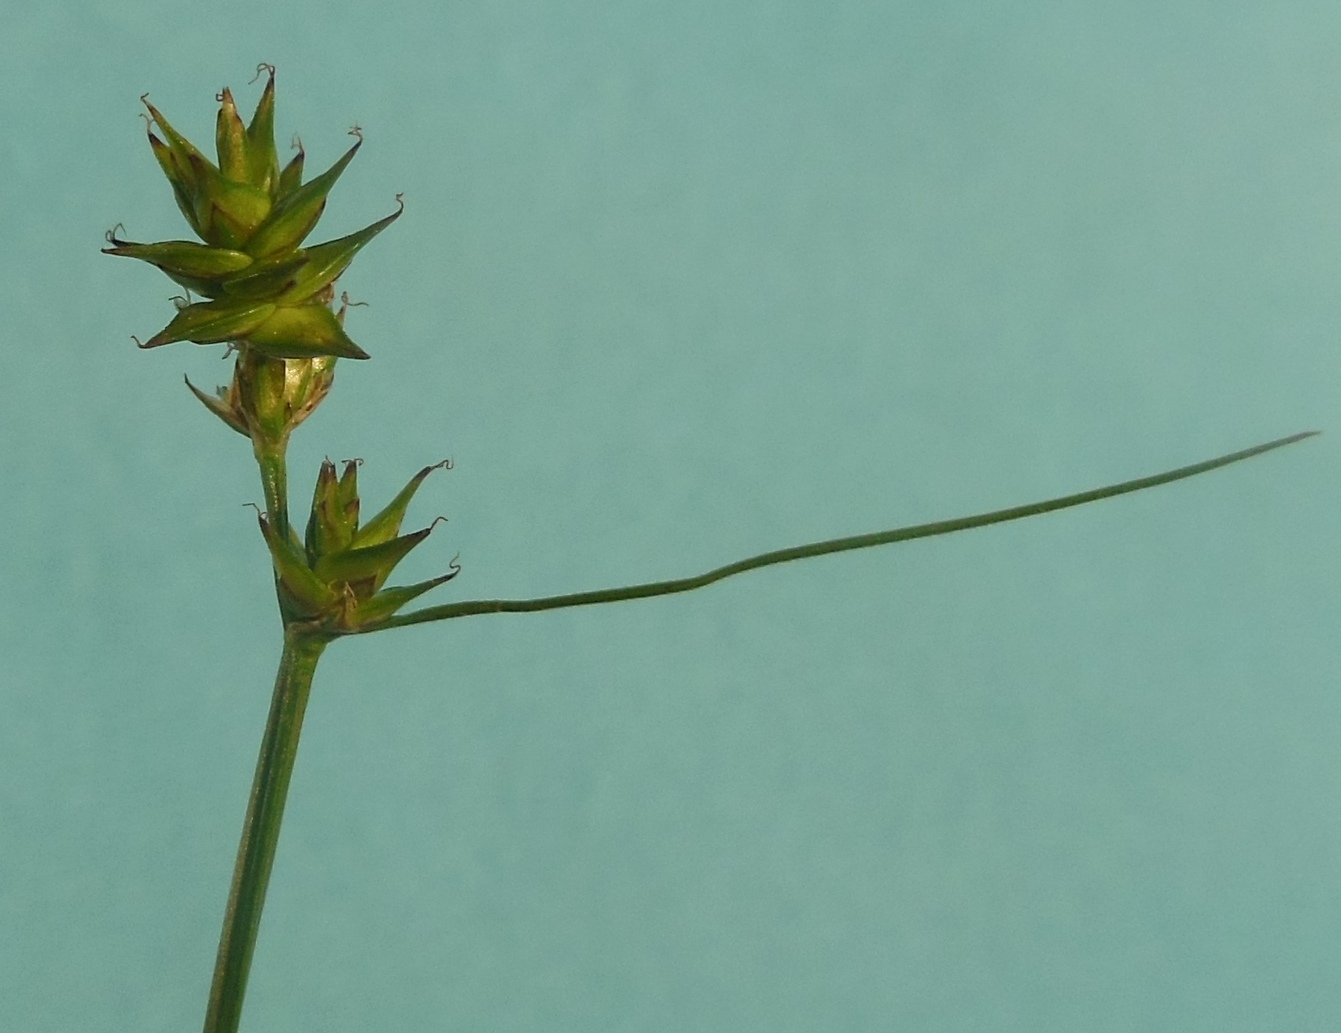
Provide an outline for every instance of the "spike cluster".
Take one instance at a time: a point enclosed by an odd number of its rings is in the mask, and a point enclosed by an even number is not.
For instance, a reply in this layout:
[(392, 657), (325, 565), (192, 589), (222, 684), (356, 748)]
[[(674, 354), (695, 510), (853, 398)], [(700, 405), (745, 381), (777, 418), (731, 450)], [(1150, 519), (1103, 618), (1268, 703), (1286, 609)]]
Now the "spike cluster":
[(264, 515), (259, 516), (261, 530), (270, 551), (286, 621), (310, 623), (334, 634), (361, 632), (389, 617), (414, 598), (455, 577), (461, 568), (453, 562), (447, 574), (409, 586), (385, 588), (385, 582), (397, 564), (432, 532), (433, 525), (408, 534), (399, 533), (408, 505), (424, 479), (435, 469), (450, 468), (450, 460), (420, 470), (388, 506), (360, 526), (357, 478), (358, 460), (349, 460), (338, 478), (335, 465), (328, 459), (320, 467), (304, 541), (300, 542), (295, 531), (283, 537)]
[(187, 222), (204, 243), (182, 240), (146, 244), (123, 240), (110, 231), (105, 253), (135, 258), (157, 266), (179, 285), (209, 300), (182, 305), (173, 321), (141, 346), (146, 348), (187, 340), (202, 344), (233, 341), (271, 359), (305, 359), (317, 357), (368, 358), (367, 354), (344, 333), (341, 316), (330, 309), (334, 282), (368, 241), (401, 215), (400, 210), (349, 236), (306, 248), (301, 245), (322, 215), (329, 192), (362, 143), (358, 129), (351, 130), (360, 139), (328, 170), (303, 184), (303, 150), (281, 170), (274, 140), (274, 67), (264, 66), (270, 75), (250, 124), (244, 125), (229, 89), (222, 90), (216, 128), (217, 166), (175, 129), (149, 101), (149, 142)]
[(220, 92), (216, 134), (217, 165), (208, 159), (147, 100), (150, 146), (190, 227), (201, 239), (137, 243), (108, 232), (105, 253), (134, 258), (155, 265), (188, 292), (172, 322), (142, 345), (147, 348), (184, 340), (205, 344), (225, 341), (238, 351), (231, 384), (212, 397), (186, 382), (198, 399), (223, 422), (252, 441), (266, 493), (266, 509), (257, 516), (271, 556), (283, 619), (324, 637), (370, 630), (416, 597), (456, 576), (460, 569), (453, 560), (448, 574), (409, 586), (385, 587), (392, 570), (434, 527), (401, 535), (401, 525), (411, 500), (428, 473), (449, 463), (423, 468), (383, 511), (360, 525), (356, 462), (349, 462), (340, 477), (329, 459), (321, 467), (304, 540), (289, 526), (285, 453), (290, 432), (310, 415), (329, 393), (338, 359), (369, 357), (343, 331), (347, 300), (333, 311), (334, 284), (363, 246), (399, 217), (403, 208), (355, 233), (310, 247), (303, 245), (323, 212), (330, 191), (361, 145), (362, 137), (327, 171), (303, 183), (303, 150), (281, 169), (274, 142), (274, 67), (262, 66), (270, 74), (250, 123), (245, 125), (228, 88)]

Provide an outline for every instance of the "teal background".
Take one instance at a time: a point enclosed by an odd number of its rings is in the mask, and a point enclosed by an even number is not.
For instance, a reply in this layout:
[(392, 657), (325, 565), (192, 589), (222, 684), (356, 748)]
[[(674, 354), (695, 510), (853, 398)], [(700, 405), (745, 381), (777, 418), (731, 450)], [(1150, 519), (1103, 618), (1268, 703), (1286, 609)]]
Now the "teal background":
[(459, 549), (465, 573), (433, 600), (544, 594), (687, 574), (763, 549), (1027, 502), (1179, 465), (1314, 426), (1323, 438), (1173, 487), (1019, 524), (761, 572), (684, 597), (544, 615), (479, 617), (336, 644), (319, 671), (243, 1023), (254, 1031), (1332, 1030), (1341, 1022), (1341, 703), (1337, 690), (1341, 185), (1341, 10), (1334, 3), (862, 2), (233, 4), (211, 9), (129, 1), (8, 5), (0, 38), (0, 467), (6, 535), (0, 578), (0, 1028), (20, 1033), (197, 1029), (278, 647), (270, 574), (249, 503), (261, 495), (246, 444), (203, 411), (180, 382), (223, 383), (221, 347), (133, 348), (169, 318), (172, 284), (150, 268), (97, 253), (109, 225), (145, 241), (187, 233), (143, 138), (140, 92), (199, 143), (211, 140), (215, 91), (229, 83), (250, 110), (256, 61), (278, 64), (278, 135), (300, 132), (314, 170), (335, 160), (357, 120), (368, 142), (337, 188), (316, 239), (339, 236), (388, 213), (403, 190), (407, 215), (363, 252), (341, 284), (361, 301), (348, 326), (374, 360), (342, 365), (335, 394), (295, 438), (291, 466), (300, 508), (322, 457), (362, 456), (365, 499), (385, 499), (424, 463), (455, 457), (419, 494), (410, 522), (451, 517), (406, 565), (408, 578), (440, 572)]

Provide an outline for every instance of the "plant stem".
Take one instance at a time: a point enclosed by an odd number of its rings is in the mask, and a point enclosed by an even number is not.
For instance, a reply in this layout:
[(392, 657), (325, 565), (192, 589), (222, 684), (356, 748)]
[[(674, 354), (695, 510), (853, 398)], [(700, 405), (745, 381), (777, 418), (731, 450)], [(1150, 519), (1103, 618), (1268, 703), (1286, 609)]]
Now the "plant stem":
[(289, 519), (287, 493), (286, 439), (272, 443), (258, 436), (253, 443), (254, 454), (260, 470), (266, 505), (266, 513), (271, 526), (285, 540), (289, 534)]
[[(312, 626), (289, 621), (285, 626), (284, 647), (246, 816), (215, 969), (204, 1033), (237, 1033), (243, 999), (308, 697), (318, 660), (334, 633), (313, 631)], [(478, 600), (439, 606), (392, 618), (356, 633), (484, 613), (528, 612), (665, 595), (697, 589), (732, 576), (771, 565), (838, 552), (939, 535), (1038, 515), (1185, 479), (1310, 437), (1317, 432), (1305, 432), (1174, 470), (1040, 502), (959, 518), (768, 551), (692, 577), (527, 600)], [(280, 534), (289, 535), (284, 442), (256, 441), (255, 452), (261, 471), (269, 519)]]
[(431, 607), (397, 616), (352, 632), (358, 634), (479, 614), (532, 612), (668, 595), (698, 589), (724, 579), (767, 566), (835, 553), (936, 536), (1021, 519), (1138, 491), (1198, 475), (1315, 436), (1319, 431), (1307, 431), (1170, 471), (1044, 501), (959, 518), (822, 541), (771, 551), (725, 565), (704, 573), (683, 578), (525, 600), (474, 600)]
[(284, 646), (246, 815), (223, 926), (203, 1033), (236, 1033), (270, 873), (273, 864), (287, 792), (295, 760), (302, 723), (317, 662), (328, 640), (292, 626), (285, 630)]

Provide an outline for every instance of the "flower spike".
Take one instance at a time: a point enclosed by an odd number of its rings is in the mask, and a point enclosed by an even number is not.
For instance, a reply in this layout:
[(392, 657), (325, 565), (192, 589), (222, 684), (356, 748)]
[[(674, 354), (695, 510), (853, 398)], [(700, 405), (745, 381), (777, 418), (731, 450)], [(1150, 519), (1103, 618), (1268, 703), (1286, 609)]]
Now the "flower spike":
[(398, 531), (410, 500), (430, 471), (451, 466), (448, 461), (421, 469), (393, 501), (363, 528), (359, 528), (358, 460), (346, 461), (344, 473), (337, 478), (336, 466), (327, 458), (320, 466), (303, 543), (283, 538), (263, 516), (260, 527), (268, 545), (285, 604), (292, 616), (335, 635), (371, 630), (370, 624), (389, 618), (406, 603), (455, 576), (459, 569), (454, 559), (448, 574), (415, 585), (385, 589), (384, 585), (399, 562), (431, 534), (441, 517), (425, 528), (403, 535)]
[(367, 354), (346, 335), (340, 315), (330, 309), (334, 283), (361, 248), (399, 217), (404, 205), (397, 195), (397, 211), (354, 233), (307, 248), (301, 246), (322, 216), (330, 191), (362, 145), (362, 130), (354, 126), (355, 143), (326, 171), (303, 184), (304, 150), (294, 137), (298, 153), (281, 171), (274, 141), (275, 67), (263, 63), (257, 70), (269, 74), (250, 123), (244, 124), (230, 88), (221, 89), (215, 128), (216, 164), (180, 133), (144, 95), (150, 146), (185, 218), (202, 243), (185, 240), (139, 243), (108, 234), (106, 253), (147, 262), (205, 301), (183, 307), (169, 324), (145, 343), (146, 348), (185, 340), (201, 344), (224, 342), (276, 359), (367, 358)]

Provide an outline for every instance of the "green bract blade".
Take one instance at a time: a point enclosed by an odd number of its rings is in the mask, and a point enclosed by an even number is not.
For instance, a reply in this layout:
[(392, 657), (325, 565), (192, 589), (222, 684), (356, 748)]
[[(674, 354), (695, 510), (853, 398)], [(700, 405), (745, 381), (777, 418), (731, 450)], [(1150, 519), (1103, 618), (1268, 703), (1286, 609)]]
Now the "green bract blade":
[(326, 458), (320, 466), (305, 534), (305, 547), (308, 563), (313, 566), (324, 553), (346, 546), (336, 545), (335, 538), (338, 528), (334, 527), (332, 516), (335, 509), (335, 497), (338, 481), (334, 464)]
[(419, 487), (429, 474), (437, 469), (450, 468), (450, 459), (440, 463), (425, 467), (417, 473), (388, 505), (355, 533), (352, 544), (356, 547), (365, 547), (375, 545), (393, 538), (398, 534), (409, 504)]
[(297, 247), (314, 227), (322, 214), (329, 191), (362, 144), (361, 138), (326, 172), (299, 187), (276, 203), (269, 216), (248, 242), (246, 250), (256, 258), (262, 258)]
[[(358, 502), (355, 483), (351, 472), (357, 467), (357, 461), (348, 461), (344, 478), (337, 479), (334, 464), (328, 459), (322, 462), (314, 495), (311, 515), (308, 523), (305, 543), (309, 560), (315, 567), (320, 558), (349, 548), (357, 522)], [(348, 487), (354, 484), (355, 490), (351, 501)]]
[(281, 302), (301, 301), (325, 289), (341, 275), (361, 248), (400, 216), (404, 210), (403, 203), (398, 211), (350, 235), (305, 249), (302, 253), (304, 258), (301, 268), (282, 296), (277, 299)]
[(219, 168), (224, 178), (237, 183), (248, 183), (247, 131), (238, 113), (230, 90), (225, 86), (220, 95), (220, 108), (216, 121), (216, 146)]
[(302, 252), (286, 254), (255, 262), (252, 266), (236, 276), (230, 277), (223, 283), (223, 292), (230, 297), (259, 299), (264, 298), (281, 302), (297, 281), (306, 264), (306, 259)]
[(172, 187), (175, 200), (191, 228), (199, 235), (200, 231), (195, 211), (195, 193), (194, 182), (185, 161), (179, 161), (175, 152), (166, 144), (150, 131), (148, 138), (155, 157)]
[(194, 190), (194, 181), (189, 172), (189, 166), (184, 159), (179, 160), (177, 152), (155, 134), (150, 128), (146, 133), (152, 150), (164, 174), (174, 189), (189, 196)]
[(285, 166), (283, 170), (279, 175), (278, 189), (275, 193), (277, 203), (292, 194), (300, 186), (305, 159), (305, 153), (299, 141), (297, 145), (297, 153)]
[(246, 342), (260, 352), (275, 358), (307, 358), (324, 355), (346, 358), (367, 359), (368, 355), (346, 335), (335, 316), (325, 304), (315, 303), (304, 305), (276, 307), (270, 306), (272, 312), (265, 321), (246, 333)]
[(263, 323), (275, 310), (276, 306), (270, 303), (250, 304), (204, 302), (187, 306), (179, 311), (176, 317), (161, 331), (141, 346), (147, 348), (187, 340), (203, 344), (238, 339)]
[(345, 461), (345, 468), (339, 482), (335, 498), (341, 526), (341, 548), (347, 548), (351, 545), (358, 528), (361, 502), (358, 491), (358, 470), (361, 460), (353, 459)]
[[(352, 548), (323, 556), (313, 565), (313, 573), (326, 584), (345, 583), (355, 587), (356, 593), (365, 598), (380, 588), (396, 565), (415, 547), (431, 533), (431, 527), (365, 548)], [(358, 593), (366, 585), (370, 585), (372, 590)]]
[(409, 602), (434, 588), (455, 578), (460, 572), (460, 567), (455, 565), (448, 573), (410, 586), (392, 587), (383, 589), (368, 599), (360, 602), (354, 615), (358, 626), (366, 631), (373, 625), (392, 616)]
[(309, 569), (298, 547), (273, 530), (263, 514), (258, 519), (264, 537), (272, 557), (273, 566), (280, 586), (299, 611), (299, 616), (314, 617), (335, 604), (339, 597), (338, 593), (330, 588)]
[(121, 240), (109, 234), (108, 240), (114, 246), (103, 249), (103, 253), (133, 258), (153, 264), (170, 276), (184, 276), (203, 281), (218, 280), (242, 270), (253, 264), (251, 257), (240, 251), (213, 247), (195, 242), (176, 240), (147, 244)]
[(269, 76), (250, 124), (246, 129), (247, 151), (247, 179), (252, 186), (265, 191), (273, 197), (277, 193), (280, 175), (274, 136), (274, 111), (275, 83), (274, 66), (266, 66)]
[[(153, 121), (163, 133), (166, 138), (166, 145), (173, 154), (184, 176), (194, 176), (186, 171), (193, 167), (192, 158), (198, 159), (217, 173), (212, 163), (188, 140), (178, 132), (162, 115), (154, 105), (147, 100), (147, 95), (141, 99), (148, 110)], [(192, 180), (188, 187), (189, 192), (194, 192), (196, 185)]]

